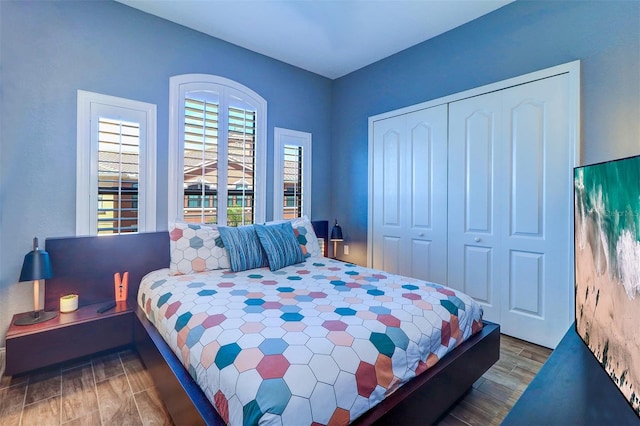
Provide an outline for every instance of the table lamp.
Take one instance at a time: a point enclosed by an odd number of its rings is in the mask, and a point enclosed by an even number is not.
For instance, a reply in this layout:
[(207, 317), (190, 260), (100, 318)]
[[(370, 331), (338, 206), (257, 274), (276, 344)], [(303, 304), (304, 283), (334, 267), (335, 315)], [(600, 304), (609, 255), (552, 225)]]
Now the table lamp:
[(337, 242), (339, 241), (343, 241), (343, 235), (342, 230), (336, 219), (330, 235), (330, 239), (334, 244), (333, 254), (333, 258), (337, 258)]
[(57, 312), (49, 312), (41, 311), (39, 307), (40, 298), (39, 293), (39, 280), (53, 278), (52, 269), (49, 255), (46, 251), (38, 249), (38, 239), (34, 237), (33, 244), (33, 250), (25, 255), (22, 269), (19, 280), (20, 282), (33, 281), (34, 303), (34, 311), (17, 317), (13, 324), (18, 325), (29, 325), (38, 323), (49, 320), (57, 316)]

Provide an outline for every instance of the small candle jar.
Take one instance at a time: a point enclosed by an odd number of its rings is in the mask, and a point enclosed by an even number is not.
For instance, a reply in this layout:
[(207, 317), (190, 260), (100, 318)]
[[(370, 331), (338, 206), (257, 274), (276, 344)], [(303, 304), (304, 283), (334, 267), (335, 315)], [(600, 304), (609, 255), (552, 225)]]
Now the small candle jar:
[(65, 313), (72, 312), (78, 309), (78, 294), (71, 294), (60, 297), (60, 312)]

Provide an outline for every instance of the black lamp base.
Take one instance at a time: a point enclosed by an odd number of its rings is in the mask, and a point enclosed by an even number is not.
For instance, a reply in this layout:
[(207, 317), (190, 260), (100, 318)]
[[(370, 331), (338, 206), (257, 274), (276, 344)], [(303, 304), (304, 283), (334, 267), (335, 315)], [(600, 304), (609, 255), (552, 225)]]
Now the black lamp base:
[(19, 316), (15, 319), (14, 324), (18, 326), (35, 324), (49, 320), (58, 316), (57, 312), (49, 312), (41, 311), (37, 312), (33, 311)]

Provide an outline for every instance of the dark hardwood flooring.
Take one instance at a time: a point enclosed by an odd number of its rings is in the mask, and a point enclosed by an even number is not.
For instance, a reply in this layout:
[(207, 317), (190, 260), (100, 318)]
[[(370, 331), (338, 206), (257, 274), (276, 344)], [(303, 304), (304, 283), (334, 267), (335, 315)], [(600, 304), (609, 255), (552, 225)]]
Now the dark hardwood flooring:
[[(149, 375), (134, 351), (127, 350), (59, 366), (16, 377), (3, 376), (4, 360), (0, 361), (0, 425), (119, 425), (173, 425)], [(472, 388), (439, 422), (440, 426), (459, 425), (499, 425), (550, 354), (551, 350), (510, 337), (501, 335), (500, 360), (475, 383)]]

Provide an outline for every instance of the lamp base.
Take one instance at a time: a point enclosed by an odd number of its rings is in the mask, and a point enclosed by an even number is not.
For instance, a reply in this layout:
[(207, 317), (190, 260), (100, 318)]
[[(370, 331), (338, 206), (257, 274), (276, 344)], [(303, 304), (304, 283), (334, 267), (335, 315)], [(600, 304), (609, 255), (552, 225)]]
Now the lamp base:
[(36, 324), (42, 322), (47, 321), (58, 316), (57, 312), (51, 312), (41, 311), (37, 312), (29, 312), (17, 317), (15, 321), (14, 320), (14, 325), (20, 326)]

